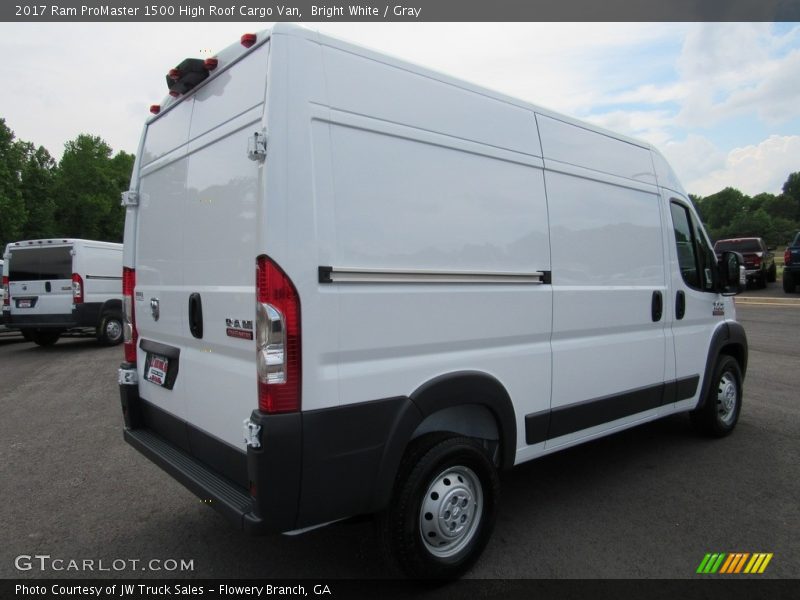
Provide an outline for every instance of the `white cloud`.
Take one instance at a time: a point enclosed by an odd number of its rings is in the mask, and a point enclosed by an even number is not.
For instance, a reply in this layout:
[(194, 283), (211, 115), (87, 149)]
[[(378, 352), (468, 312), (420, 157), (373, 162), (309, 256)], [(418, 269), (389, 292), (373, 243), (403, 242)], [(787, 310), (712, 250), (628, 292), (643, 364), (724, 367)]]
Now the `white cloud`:
[(665, 147), (665, 154), (690, 193), (703, 196), (715, 193), (728, 186), (736, 188), (748, 195), (754, 195), (762, 192), (779, 193), (789, 173), (800, 170), (800, 135), (787, 136), (773, 135), (758, 144), (733, 149), (725, 155), (705, 138), (693, 135), (684, 142), (669, 144)]
[(676, 120), (686, 127), (706, 127), (739, 115), (753, 113), (768, 123), (779, 123), (800, 115), (800, 96), (797, 85), (800, 80), (800, 54), (797, 50), (786, 53), (786, 47), (797, 39), (800, 28), (796, 27), (783, 35), (774, 35), (772, 23), (706, 24), (693, 28), (686, 37), (681, 54), (676, 63), (681, 85), (673, 87), (673, 100), (681, 101), (681, 108)]

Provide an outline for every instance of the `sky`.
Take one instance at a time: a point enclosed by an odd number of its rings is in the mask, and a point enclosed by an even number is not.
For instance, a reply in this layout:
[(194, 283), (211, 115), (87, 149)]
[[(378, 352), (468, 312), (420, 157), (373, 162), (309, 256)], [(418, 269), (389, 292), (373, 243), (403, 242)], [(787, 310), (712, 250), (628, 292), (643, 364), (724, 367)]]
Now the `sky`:
[[(789, 172), (800, 171), (800, 23), (563, 23), (305, 23), (310, 27), (654, 144), (665, 154), (689, 193), (707, 196), (729, 185), (751, 195), (763, 192), (778, 193)], [(58, 159), (66, 142), (83, 132), (101, 136), (115, 149), (135, 153), (150, 104), (159, 104), (166, 94), (165, 73), (186, 57), (207, 56), (238, 40), (242, 33), (265, 29), (269, 23), (0, 23), (0, 115), (19, 138), (47, 148)]]

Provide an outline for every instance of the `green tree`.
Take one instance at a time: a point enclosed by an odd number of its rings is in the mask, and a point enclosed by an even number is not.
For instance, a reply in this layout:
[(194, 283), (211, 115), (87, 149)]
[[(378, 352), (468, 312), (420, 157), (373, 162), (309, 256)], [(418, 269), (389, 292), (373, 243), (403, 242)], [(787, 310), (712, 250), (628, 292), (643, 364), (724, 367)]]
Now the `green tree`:
[(60, 235), (114, 241), (121, 241), (124, 223), (124, 212), (119, 205), (120, 192), (127, 188), (133, 161), (132, 155), (122, 152), (112, 158), (112, 149), (100, 137), (83, 134), (66, 143), (64, 154), (58, 166), (54, 184), (55, 198), (56, 232)]
[(19, 142), (24, 161), (22, 167), (20, 188), (27, 214), (27, 220), (23, 229), (22, 237), (26, 239), (37, 239), (53, 237), (55, 233), (54, 213), (55, 209), (54, 192), (53, 188), (55, 173), (55, 161), (44, 147), (34, 148), (33, 144), (26, 142)]
[(796, 219), (800, 220), (800, 172), (793, 172), (788, 177), (782, 188), (783, 194), (793, 200), (796, 208)]
[(0, 118), (0, 252), (7, 243), (20, 239), (27, 216), (21, 190), (21, 181), (22, 159), (19, 144), (14, 140), (15, 135), (7, 126), (4, 119)]
[(710, 229), (716, 231), (722, 232), (732, 224), (734, 220), (743, 212), (747, 212), (749, 207), (749, 198), (737, 189), (728, 187), (720, 191), (704, 198), (702, 202), (704, 217)]

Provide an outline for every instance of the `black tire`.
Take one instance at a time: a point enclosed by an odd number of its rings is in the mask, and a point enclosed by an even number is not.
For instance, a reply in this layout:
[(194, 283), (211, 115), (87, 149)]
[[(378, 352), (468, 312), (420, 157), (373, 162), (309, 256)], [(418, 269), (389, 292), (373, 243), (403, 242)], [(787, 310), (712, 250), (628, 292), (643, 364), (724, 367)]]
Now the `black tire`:
[[(486, 545), (494, 526), (499, 496), (499, 480), (497, 470), (483, 447), (474, 439), (446, 434), (429, 434), (416, 439), (406, 452), (400, 467), (390, 505), (377, 519), (379, 541), (388, 561), (409, 577), (423, 579), (454, 579), (466, 572), (478, 558)], [(435, 546), (433, 540), (441, 541)]]
[(782, 281), (784, 293), (792, 293), (795, 291), (796, 283), (792, 273), (784, 271)]
[(107, 314), (101, 319), (101, 323), (97, 330), (97, 338), (103, 345), (112, 346), (119, 344), (123, 341), (123, 325), (121, 315), (115, 314)]
[(34, 331), (27, 329), (21, 329), (20, 332), (24, 339), (29, 342), (33, 342), (34, 340)]
[(714, 437), (723, 437), (731, 433), (737, 424), (742, 404), (742, 378), (740, 366), (736, 360), (731, 355), (721, 354), (718, 359), (712, 377), (712, 384), (709, 390), (709, 394), (702, 407), (690, 413), (693, 423), (702, 433)]
[(757, 287), (760, 289), (765, 289), (767, 286), (767, 282), (768, 278), (767, 273), (766, 271), (762, 271), (759, 276), (757, 280)]
[(42, 330), (31, 332), (33, 342), (40, 346), (45, 347), (54, 345), (60, 337), (61, 333), (60, 331), (50, 330)]
[(775, 264), (774, 263), (768, 272), (768, 274), (767, 278), (768, 282), (772, 283), (776, 282), (777, 276), (777, 268)]

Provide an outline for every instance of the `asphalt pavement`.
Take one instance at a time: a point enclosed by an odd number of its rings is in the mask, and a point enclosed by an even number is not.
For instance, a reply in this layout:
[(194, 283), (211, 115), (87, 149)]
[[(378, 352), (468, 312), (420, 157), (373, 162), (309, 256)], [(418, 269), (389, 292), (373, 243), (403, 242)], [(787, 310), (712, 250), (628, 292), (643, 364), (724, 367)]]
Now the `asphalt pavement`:
[[(722, 441), (696, 436), (685, 415), (674, 416), (528, 463), (503, 474), (500, 512), (493, 538), (469, 578), (692, 578), (706, 552), (766, 552), (775, 554), (762, 577), (799, 578), (800, 570), (800, 302), (791, 306), (754, 305), (749, 298), (786, 297), (774, 284), (766, 291), (753, 291), (737, 298), (739, 318), (749, 334), (750, 354), (743, 409), (736, 432)], [(226, 521), (123, 441), (116, 377), (122, 349), (101, 347), (92, 339), (63, 339), (51, 348), (40, 348), (8, 334), (0, 334), (0, 524), (0, 577), (78, 577), (385, 578), (370, 519), (340, 523), (297, 536), (248, 537), (230, 527)], [(19, 570), (19, 556), (47, 555), (65, 562), (91, 560), (96, 571), (39, 569)], [(192, 570), (165, 570), (175, 565), (171, 561), (191, 561)]]

